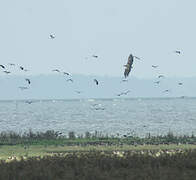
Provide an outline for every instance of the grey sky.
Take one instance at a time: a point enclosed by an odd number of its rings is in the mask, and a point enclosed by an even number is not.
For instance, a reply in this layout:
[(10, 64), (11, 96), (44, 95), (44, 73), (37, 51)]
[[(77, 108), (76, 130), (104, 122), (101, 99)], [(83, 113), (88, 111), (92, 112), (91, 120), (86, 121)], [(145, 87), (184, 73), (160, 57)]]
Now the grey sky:
[[(163, 73), (169, 76), (196, 76), (196, 57), (195, 53), (196, 35), (196, 26), (195, 21), (196, 13), (195, 9), (196, 5), (196, 1), (192, 0), (187, 1), (179, 0), (122, 0), (93, 0), (69, 0), (8, 0), (4, 1), (0, 1), (0, 20), (1, 24), (0, 33), (0, 47), (1, 51), (0, 56), (0, 64), (5, 64), (11, 62), (23, 65), (30, 70), (29, 74), (49, 74), (53, 68), (58, 68), (73, 73), (118, 76), (123, 75), (123, 66), (126, 62), (129, 54), (132, 53), (142, 58), (141, 62), (135, 60), (132, 75), (140, 78), (153, 77), (158, 73), (151, 69), (152, 64), (160, 66), (159, 73)], [(84, 58), (93, 54), (99, 55), (99, 60), (94, 59), (86, 60)], [(172, 52), (175, 50), (181, 50), (183, 55), (178, 55)], [(49, 37), (50, 33), (55, 33), (56, 39), (50, 39)], [(19, 74), (19, 70), (14, 73)]]

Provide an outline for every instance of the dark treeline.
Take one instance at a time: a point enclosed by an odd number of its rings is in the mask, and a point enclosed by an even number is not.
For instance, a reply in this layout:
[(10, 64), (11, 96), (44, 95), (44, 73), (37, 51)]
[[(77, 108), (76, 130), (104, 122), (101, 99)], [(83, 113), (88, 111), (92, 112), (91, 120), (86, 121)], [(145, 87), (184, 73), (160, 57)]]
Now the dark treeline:
[(178, 153), (171, 155), (164, 153), (157, 157), (151, 155), (145, 154), (133, 154), (126, 151), (122, 158), (117, 155), (111, 155), (111, 153), (94, 152), (82, 153), (74, 153), (66, 155), (47, 156), (42, 158), (38, 157), (34, 157), (20, 160), (21, 161), (14, 160), (8, 163), (4, 161), (0, 161), (0, 179), (6, 180), (10, 179), (15, 180), (19, 179), (38, 180), (46, 179), (49, 180), (71, 179), (78, 180), (101, 180), (105, 179), (120, 180), (134, 180), (138, 179), (145, 180), (166, 180), (170, 179), (175, 180), (195, 180), (196, 174), (196, 151), (187, 151), (183, 153)]
[(85, 134), (77, 135), (73, 132), (69, 132), (68, 135), (64, 135), (58, 131), (56, 132), (52, 130), (49, 130), (45, 132), (32, 132), (30, 129), (28, 132), (22, 133), (18, 133), (10, 131), (8, 132), (1, 132), (0, 135), (0, 145), (10, 145), (25, 144), (34, 145), (38, 144), (51, 145), (79, 145), (83, 146), (88, 145), (144, 145), (149, 144), (149, 145), (172, 144), (196, 144), (196, 137), (193, 133), (191, 136), (186, 135), (182, 136), (177, 136), (170, 132), (166, 135), (151, 136), (150, 134), (146, 135), (146, 137), (138, 137), (134, 135), (121, 135), (123, 136), (115, 135), (105, 135), (100, 132), (97, 132), (97, 131), (93, 133), (87, 132)]

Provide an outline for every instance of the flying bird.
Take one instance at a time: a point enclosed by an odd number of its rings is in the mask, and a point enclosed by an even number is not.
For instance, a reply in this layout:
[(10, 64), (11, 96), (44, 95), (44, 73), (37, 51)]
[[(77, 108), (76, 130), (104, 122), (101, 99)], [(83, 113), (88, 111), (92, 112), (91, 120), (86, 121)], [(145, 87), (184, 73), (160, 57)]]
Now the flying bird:
[(80, 91), (74, 91), (79, 94), (83, 92)]
[(19, 89), (24, 90), (28, 89), (28, 87), (21, 86), (20, 88), (19, 86)]
[(122, 92), (119, 94), (117, 94), (117, 96), (126, 95), (131, 91), (129, 89), (128, 91)]
[(169, 92), (171, 90), (168, 89), (166, 90), (162, 91), (164, 92)]
[(140, 60), (142, 59), (136, 56), (132, 56), (135, 58), (139, 60)]
[(124, 79), (120, 82), (128, 82), (128, 79)]
[(5, 69), (5, 66), (4, 65), (0, 65), (1, 68)]
[(31, 83), (30, 79), (26, 78), (25, 80), (29, 83), (27, 84), (31, 84)]
[(173, 52), (177, 53), (175, 54), (181, 54), (181, 51), (177, 50)]
[(2, 71), (7, 74), (12, 73), (9, 71)]
[(53, 39), (55, 38), (55, 35), (54, 34), (50, 34), (50, 38)]
[(161, 81), (156, 81), (153, 83), (159, 84), (160, 82)]
[(14, 63), (10, 63), (7, 65), (14, 66), (16, 65)]
[(159, 66), (157, 65), (152, 65), (153, 68), (157, 68)]
[(97, 86), (99, 84), (98, 80), (94, 79), (94, 81), (96, 84)]
[(28, 100), (26, 101), (25, 102), (25, 103), (30, 104), (34, 103), (33, 102), (33, 101)]
[(63, 72), (64, 75), (71, 75), (67, 72)]
[(125, 92), (122, 94), (126, 95), (131, 91), (129, 90)]
[(23, 66), (19, 66), (20, 69), (23, 70), (24, 70), (24, 67)]
[(97, 58), (99, 57), (96, 55), (92, 55), (92, 57)]
[(124, 77), (127, 78), (130, 72), (132, 67), (133, 61), (134, 58), (132, 54), (130, 54), (128, 58), (127, 64), (123, 66), (125, 67), (125, 69), (124, 73)]
[(133, 69), (133, 66), (132, 66), (134, 58), (138, 59), (139, 61), (140, 59), (140, 58), (136, 56), (133, 56), (131, 53), (128, 58), (127, 64), (123, 66), (125, 67), (125, 69), (124, 73), (124, 77), (127, 78), (131, 70), (132, 67)]
[(60, 73), (60, 70), (56, 69), (55, 69), (51, 71), (58, 72)]
[(73, 82), (73, 79), (70, 78), (70, 79), (65, 80), (67, 81)]
[(180, 82), (179, 84), (178, 82), (178, 85), (182, 85), (184, 84)]
[(163, 75), (159, 75), (158, 78), (163, 78), (165, 76)]

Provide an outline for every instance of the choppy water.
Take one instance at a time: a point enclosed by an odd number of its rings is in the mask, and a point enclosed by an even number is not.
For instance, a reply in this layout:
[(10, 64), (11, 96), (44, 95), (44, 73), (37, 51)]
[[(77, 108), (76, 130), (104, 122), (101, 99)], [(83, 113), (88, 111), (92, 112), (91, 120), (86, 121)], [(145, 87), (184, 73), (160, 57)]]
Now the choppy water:
[(134, 133), (137, 135), (142, 136), (150, 133), (155, 135), (160, 134), (165, 134), (171, 131), (178, 135), (183, 134), (189, 134), (193, 133), (196, 134), (196, 98), (189, 98), (179, 99), (181, 98), (153, 99), (148, 99), (97, 99), (75, 100), (61, 100), (33, 101), (33, 103), (29, 104), (24, 101), (0, 101), (0, 131), (12, 130), (18, 132), (22, 131), (22, 132), (30, 130), (37, 131), (56, 130), (66, 133), (73, 131), (79, 134), (80, 133), (100, 131), (105, 134), (115, 134), (119, 133), (121, 134)]

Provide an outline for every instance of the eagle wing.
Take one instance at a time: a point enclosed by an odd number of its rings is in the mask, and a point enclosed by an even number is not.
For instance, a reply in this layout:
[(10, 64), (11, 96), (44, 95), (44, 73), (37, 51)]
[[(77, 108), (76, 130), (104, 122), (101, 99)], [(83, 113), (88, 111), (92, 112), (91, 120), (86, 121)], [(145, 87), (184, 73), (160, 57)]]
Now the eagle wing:
[(129, 74), (131, 70), (133, 62), (133, 56), (131, 53), (128, 58), (127, 64), (125, 65), (125, 69), (124, 74), (125, 78), (128, 77)]

